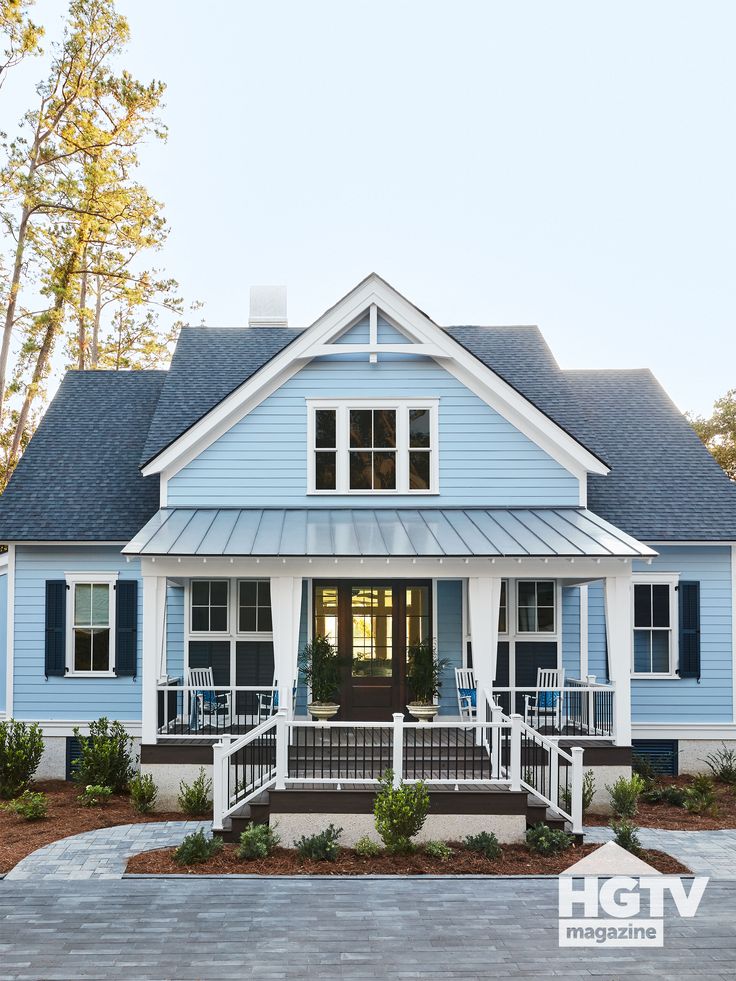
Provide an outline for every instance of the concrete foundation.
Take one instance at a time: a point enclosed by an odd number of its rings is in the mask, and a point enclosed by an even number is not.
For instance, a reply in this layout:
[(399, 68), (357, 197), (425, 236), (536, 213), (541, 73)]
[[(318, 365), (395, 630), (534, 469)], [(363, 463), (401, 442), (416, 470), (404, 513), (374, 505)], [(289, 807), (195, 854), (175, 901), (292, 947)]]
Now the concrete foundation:
[(603, 766), (597, 765), (584, 768), (584, 773), (592, 769), (595, 783), (595, 790), (592, 803), (588, 809), (589, 813), (604, 815), (610, 815), (612, 811), (609, 792), (606, 787), (611, 786), (622, 776), (629, 780), (632, 774), (632, 769), (630, 765), (621, 765)]
[(191, 784), (198, 776), (201, 768), (205, 770), (206, 776), (212, 779), (213, 764), (179, 763), (175, 765), (160, 763), (144, 763), (140, 767), (141, 773), (151, 775), (158, 789), (158, 795), (155, 810), (162, 811), (179, 810), (178, 798), (182, 781)]
[(690, 740), (680, 739), (678, 743), (678, 769), (680, 774), (712, 773), (705, 762), (706, 757), (723, 749), (724, 745), (727, 749), (736, 751), (736, 740)]

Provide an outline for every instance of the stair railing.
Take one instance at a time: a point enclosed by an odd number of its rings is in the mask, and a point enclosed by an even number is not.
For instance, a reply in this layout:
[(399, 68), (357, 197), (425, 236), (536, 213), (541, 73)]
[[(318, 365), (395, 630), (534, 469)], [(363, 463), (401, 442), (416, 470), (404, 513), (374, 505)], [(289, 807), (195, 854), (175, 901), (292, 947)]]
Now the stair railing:
[(288, 750), (286, 734), (286, 712), (282, 710), (245, 734), (234, 740), (226, 736), (213, 747), (213, 826), (215, 830), (222, 830), (224, 821), (234, 812), (242, 807), (259, 794), (276, 783), (280, 759)]

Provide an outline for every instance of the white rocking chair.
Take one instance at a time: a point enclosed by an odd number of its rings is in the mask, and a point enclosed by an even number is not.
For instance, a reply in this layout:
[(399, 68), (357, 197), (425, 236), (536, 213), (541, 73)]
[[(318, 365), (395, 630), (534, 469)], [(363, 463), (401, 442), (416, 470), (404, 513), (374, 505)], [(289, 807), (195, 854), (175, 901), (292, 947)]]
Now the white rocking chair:
[(200, 729), (207, 721), (217, 729), (232, 727), (232, 704), (230, 691), (218, 690), (214, 683), (212, 667), (189, 669), (187, 676), (187, 685), (191, 690), (192, 701), (190, 717), (190, 729)]
[(477, 695), (475, 683), (474, 672), (472, 668), (455, 668), (455, 674), (459, 713), (461, 720), (468, 722), (474, 722), (477, 717)]
[(553, 726), (560, 732), (562, 727), (562, 716), (564, 679), (565, 669), (553, 669), (539, 668), (537, 674), (537, 691), (530, 695), (524, 695), (525, 709), (525, 723), (534, 727), (538, 726), (543, 719), (550, 720)]

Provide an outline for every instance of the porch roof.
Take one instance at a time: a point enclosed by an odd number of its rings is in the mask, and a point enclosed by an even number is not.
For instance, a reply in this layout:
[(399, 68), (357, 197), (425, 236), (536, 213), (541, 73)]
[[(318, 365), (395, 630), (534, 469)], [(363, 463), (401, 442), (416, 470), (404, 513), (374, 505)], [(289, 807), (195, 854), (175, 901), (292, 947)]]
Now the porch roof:
[(124, 553), (151, 556), (198, 556), (475, 557), (649, 557), (657, 553), (585, 508), (415, 508), (311, 508), (161, 508), (124, 549)]

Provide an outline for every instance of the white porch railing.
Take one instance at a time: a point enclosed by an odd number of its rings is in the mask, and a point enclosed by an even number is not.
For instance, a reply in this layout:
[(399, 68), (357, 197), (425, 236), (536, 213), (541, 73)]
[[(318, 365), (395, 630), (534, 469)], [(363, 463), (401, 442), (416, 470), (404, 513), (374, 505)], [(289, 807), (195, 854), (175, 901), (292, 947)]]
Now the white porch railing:
[(275, 688), (269, 685), (249, 686), (240, 685), (228, 686), (216, 686), (208, 690), (197, 686), (159, 682), (157, 686), (157, 735), (175, 739), (187, 739), (196, 738), (214, 742), (226, 735), (240, 735), (258, 725), (271, 714), (271, 702)]
[(506, 715), (521, 714), (526, 725), (552, 739), (579, 737), (587, 739), (612, 740), (616, 736), (615, 713), (615, 689), (612, 684), (596, 684), (594, 675), (585, 679), (569, 679), (563, 687), (552, 687), (502, 686), (493, 688), (493, 697)]

